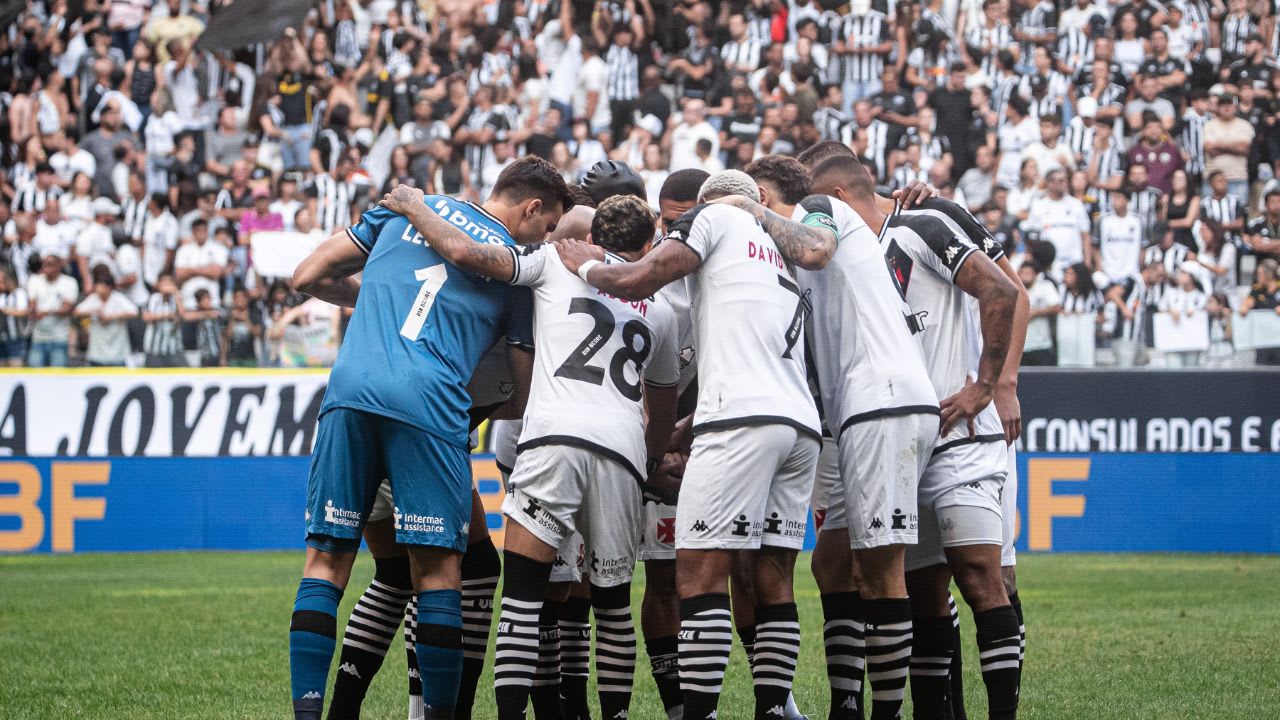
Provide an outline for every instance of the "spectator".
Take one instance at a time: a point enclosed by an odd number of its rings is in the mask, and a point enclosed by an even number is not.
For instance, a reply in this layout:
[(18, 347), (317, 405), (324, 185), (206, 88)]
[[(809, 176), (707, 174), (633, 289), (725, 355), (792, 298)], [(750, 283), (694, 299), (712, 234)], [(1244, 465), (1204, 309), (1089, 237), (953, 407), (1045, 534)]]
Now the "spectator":
[(1255, 254), (1263, 257), (1280, 258), (1280, 187), (1265, 192), (1265, 211), (1262, 215), (1253, 219), (1249, 224), (1245, 232), (1244, 245)]
[(1194, 231), (1198, 236), (1198, 248), (1195, 259), (1204, 269), (1197, 274), (1206, 281), (1206, 292), (1212, 293), (1219, 292), (1234, 293), (1237, 286), (1237, 249), (1235, 244), (1228, 242), (1220, 225), (1210, 219), (1203, 219), (1194, 225)]
[(169, 211), (169, 201), (165, 195), (156, 192), (150, 199), (141, 244), (141, 253), (143, 265), (143, 279), (149, 289), (156, 287), (160, 275), (172, 272), (178, 237), (178, 222)]
[(257, 363), (256, 347), (263, 334), (262, 317), (250, 303), (249, 294), (245, 289), (237, 289), (233, 294), (232, 307), (228, 314), (221, 345), (221, 365), (231, 367), (255, 367)]
[[(1159, 310), (1170, 315), (1174, 323), (1179, 324), (1185, 322), (1207, 322), (1207, 317), (1200, 315), (1207, 304), (1208, 298), (1204, 291), (1198, 284), (1195, 277), (1200, 268), (1194, 263), (1184, 263), (1176, 272), (1174, 283), (1161, 294), (1158, 306)], [(1193, 367), (1199, 365), (1201, 351), (1177, 351), (1163, 353), (1167, 365), (1174, 367)]]
[(982, 145), (976, 149), (974, 166), (965, 171), (958, 183), (958, 190), (963, 196), (970, 211), (975, 212), (988, 201), (991, 197), (995, 182), (994, 169), (994, 155), (990, 147)]
[(1178, 146), (1171, 140), (1161, 119), (1151, 112), (1145, 112), (1143, 116), (1139, 141), (1132, 146), (1127, 154), (1127, 159), (1130, 164), (1140, 164), (1146, 167), (1148, 174), (1148, 184), (1164, 193), (1169, 193), (1172, 187), (1171, 177), (1174, 172), (1183, 168), (1183, 160)]
[(1245, 119), (1236, 115), (1236, 99), (1231, 95), (1221, 95), (1218, 100), (1215, 116), (1205, 124), (1203, 146), (1206, 158), (1206, 170), (1210, 175), (1220, 171), (1227, 182), (1227, 191), (1243, 205), (1248, 204), (1248, 172), (1247, 159), (1255, 134), (1253, 126)]
[(1028, 293), (1030, 305), (1030, 310), (1022, 361), (1023, 366), (1056, 366), (1057, 361), (1054, 345), (1052, 327), (1052, 318), (1058, 314), (1062, 305), (1059, 289), (1050, 281), (1041, 277), (1041, 270), (1035, 262), (1026, 262), (1018, 270), (1019, 277)]
[(1137, 94), (1125, 107), (1125, 120), (1130, 133), (1142, 130), (1147, 122), (1147, 113), (1154, 115), (1156, 120), (1167, 130), (1171, 130), (1176, 119), (1176, 111), (1172, 103), (1159, 95), (1160, 86), (1155, 75), (1144, 75), (1138, 77), (1135, 83)]
[(1059, 141), (1061, 137), (1061, 119), (1056, 115), (1044, 115), (1039, 118), (1039, 140), (1023, 148), (1023, 157), (1033, 159), (1036, 163), (1042, 178), (1046, 178), (1050, 172), (1056, 169), (1069, 169), (1075, 167), (1075, 158), (1070, 148)]
[(113, 272), (115, 268), (115, 245), (111, 226), (118, 218), (120, 208), (109, 197), (98, 197), (91, 205), (94, 221), (81, 231), (76, 240), (76, 259), (78, 276), (82, 287), (88, 288), (94, 285), (90, 269), (102, 266)]
[(1056, 250), (1056, 260), (1051, 275), (1060, 279), (1062, 268), (1083, 261), (1088, 267), (1097, 267), (1093, 246), (1089, 236), (1091, 225), (1087, 212), (1079, 200), (1067, 194), (1068, 184), (1066, 172), (1060, 168), (1048, 172), (1045, 180), (1046, 194), (1033, 201), (1029, 210), (1029, 223), (1040, 230), (1042, 240), (1052, 243)]
[(210, 242), (208, 224), (197, 219), (192, 226), (192, 235), (190, 241), (184, 243), (178, 248), (174, 262), (175, 272), (175, 280), (179, 284), (185, 309), (193, 310), (197, 307), (196, 294), (202, 288), (213, 295), (213, 306), (218, 307), (217, 297), (220, 293), (220, 285), (222, 278), (226, 275), (229, 258), (228, 248), (216, 242)]
[(1140, 219), (1129, 212), (1128, 192), (1123, 191), (1113, 194), (1111, 212), (1103, 215), (1098, 224), (1098, 255), (1100, 259), (1099, 269), (1104, 273), (1110, 283), (1118, 283), (1138, 272), (1145, 235), (1144, 227)]
[[(280, 177), (276, 197), (269, 203), (268, 212), (280, 216), (283, 229), (289, 231), (295, 230), (295, 217), (303, 205), (298, 196), (298, 187), (296, 179), (290, 176)], [(425, 172), (420, 176), (426, 176)]]
[(183, 303), (178, 291), (178, 286), (171, 274), (165, 271), (159, 277), (142, 313), (145, 329), (143, 344), (146, 367), (184, 367), (188, 364), (183, 353), (180, 326), (184, 316)]
[(1185, 170), (1180, 168), (1174, 170), (1170, 177), (1170, 192), (1162, 197), (1160, 214), (1162, 221), (1174, 229), (1175, 241), (1180, 243), (1193, 250), (1199, 248), (1199, 240), (1192, 231), (1194, 224), (1201, 215), (1200, 199), (1191, 188), (1189, 176)]
[(29, 276), (25, 289), (30, 302), (31, 338), (28, 362), (29, 367), (65, 367), (68, 363), (68, 343), (71, 327), (70, 320), (78, 294), (76, 283), (72, 278), (63, 274), (64, 257), (56, 253), (41, 256), (40, 273)]
[(25, 289), (7, 272), (0, 272), (0, 364), (10, 367), (20, 367), (26, 362), (28, 353), (28, 339), (30, 328), (31, 305)]
[(205, 133), (205, 171), (221, 178), (229, 177), (232, 163), (242, 157), (243, 148), (248, 137), (246, 133), (240, 130), (235, 108), (230, 106), (224, 106), (219, 113), (216, 127)]
[(710, 155), (719, 155), (719, 136), (715, 129), (706, 119), (706, 105), (701, 99), (687, 99), (683, 108), (680, 121), (670, 131), (671, 171), (699, 167), (700, 163), (696, 150), (698, 140), (704, 139), (711, 143)]
[(36, 224), (32, 250), (41, 257), (56, 256), (65, 261), (73, 257), (78, 229), (74, 224), (65, 220), (62, 215), (59, 201), (51, 200), (46, 205)]
[(1116, 367), (1126, 368), (1147, 363), (1144, 342), (1146, 338), (1147, 308), (1151, 297), (1164, 282), (1166, 276), (1164, 264), (1153, 262), (1144, 266), (1142, 271), (1114, 284), (1107, 290), (1106, 300), (1115, 310), (1110, 330), (1111, 341)]
[(100, 193), (114, 195), (112, 179), (112, 171), (115, 165), (115, 152), (119, 145), (130, 145), (133, 141), (133, 135), (123, 126), (122, 109), (123, 96), (116, 94), (104, 99), (97, 129), (85, 135), (81, 144), (82, 149), (94, 158), (95, 171), (92, 175), (95, 186)]
[(127, 321), (137, 316), (138, 308), (123, 294), (116, 290), (115, 281), (110, 271), (105, 266), (99, 266), (94, 269), (93, 291), (75, 307), (75, 316), (89, 322), (88, 343), (85, 359), (90, 366), (124, 366), (130, 353), (130, 345)]
[(1029, 116), (1026, 102), (1019, 95), (1010, 99), (1006, 107), (1006, 121), (998, 128), (997, 135), (1000, 157), (997, 174), (997, 182), (1011, 188), (1018, 184), (1020, 171), (1023, 167), (1024, 149), (1040, 140), (1039, 124)]
[[(1196, 253), (1181, 245), (1174, 242), (1172, 231), (1166, 225), (1158, 224), (1152, 227), (1151, 236), (1151, 244), (1144, 250), (1141, 263), (1144, 268), (1151, 263), (1159, 263), (1163, 265), (1165, 278), (1174, 277), (1184, 262), (1196, 259)], [(1151, 300), (1158, 300), (1158, 296), (1154, 296)]]
[(1236, 195), (1229, 194), (1230, 184), (1225, 174), (1219, 170), (1210, 171), (1208, 178), (1210, 194), (1202, 200), (1202, 212), (1205, 217), (1218, 223), (1226, 234), (1228, 240), (1234, 242), (1239, 238), (1239, 233), (1244, 229), (1245, 205)]
[(207, 288), (201, 288), (195, 292), (195, 304), (184, 316), (184, 322), (193, 327), (196, 341), (197, 366), (202, 367), (217, 367), (222, 364), (223, 319), (221, 311), (215, 306), (213, 296)]

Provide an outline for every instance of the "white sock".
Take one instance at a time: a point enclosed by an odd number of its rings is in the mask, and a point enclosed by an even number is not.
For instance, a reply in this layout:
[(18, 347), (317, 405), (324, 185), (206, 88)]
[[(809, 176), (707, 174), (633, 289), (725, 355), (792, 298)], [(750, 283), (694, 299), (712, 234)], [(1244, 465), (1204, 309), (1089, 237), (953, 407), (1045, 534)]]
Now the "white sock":
[(422, 695), (409, 695), (409, 707), (408, 720), (425, 720), (425, 713), (423, 699)]

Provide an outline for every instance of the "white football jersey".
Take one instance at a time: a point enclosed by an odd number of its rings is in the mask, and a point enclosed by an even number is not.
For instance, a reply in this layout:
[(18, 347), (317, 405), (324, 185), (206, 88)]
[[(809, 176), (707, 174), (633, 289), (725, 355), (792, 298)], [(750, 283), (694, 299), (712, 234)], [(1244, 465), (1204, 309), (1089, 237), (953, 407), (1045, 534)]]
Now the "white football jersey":
[(682, 278), (667, 285), (657, 292), (657, 296), (668, 304), (676, 318), (677, 330), (677, 350), (679, 362), (679, 392), (682, 396), (697, 377), (696, 343), (692, 317), (688, 278)]
[[(511, 283), (533, 287), (535, 352), (533, 375), (518, 450), (554, 443), (582, 447), (620, 463), (640, 481), (645, 479), (646, 456), (642, 384), (673, 387), (679, 379), (676, 351), (676, 320), (668, 304), (656, 297), (631, 303), (597, 290), (566, 269), (553, 245), (538, 244), (512, 249), (516, 267)], [(606, 262), (624, 262), (619, 258), (608, 254)]]
[(1139, 272), (1143, 243), (1143, 233), (1142, 220), (1134, 213), (1128, 211), (1124, 217), (1111, 213), (1103, 216), (1099, 221), (1098, 234), (1098, 241), (1101, 258), (1101, 269), (1113, 283), (1120, 282), (1131, 275)]
[(938, 400), (923, 359), (920, 344), (911, 331), (917, 323), (894, 281), (876, 237), (862, 218), (844, 203), (816, 194), (795, 207), (792, 219), (799, 220), (813, 211), (831, 215), (839, 231), (839, 245), (829, 264), (820, 271), (797, 270), (798, 282), (813, 306), (807, 330), (827, 423), (836, 438), (852, 424), (880, 417), (919, 413), (939, 413)]
[(804, 353), (804, 320), (809, 308), (773, 240), (749, 213), (726, 204), (699, 205), (682, 216), (669, 231), (666, 239), (682, 241), (701, 258), (701, 265), (688, 279), (698, 359), (698, 403), (694, 416), (694, 432), (747, 425), (786, 424), (820, 438), (818, 414), (806, 381)]
[[(912, 311), (923, 327), (920, 334), (926, 366), (938, 397), (943, 400), (961, 390), (968, 378), (976, 379), (982, 345), (977, 301), (954, 284), (955, 275), (970, 256), (984, 251), (970, 239), (971, 235), (954, 218), (954, 214), (927, 203), (921, 209), (908, 211), (896, 210), (881, 229), (880, 240), (887, 261)], [(1003, 440), (1003, 430), (995, 405), (991, 403), (975, 417), (976, 442)], [(935, 455), (952, 447), (970, 442), (966, 423), (959, 423), (935, 446)], [(992, 240), (985, 253), (997, 259), (1003, 255)]]

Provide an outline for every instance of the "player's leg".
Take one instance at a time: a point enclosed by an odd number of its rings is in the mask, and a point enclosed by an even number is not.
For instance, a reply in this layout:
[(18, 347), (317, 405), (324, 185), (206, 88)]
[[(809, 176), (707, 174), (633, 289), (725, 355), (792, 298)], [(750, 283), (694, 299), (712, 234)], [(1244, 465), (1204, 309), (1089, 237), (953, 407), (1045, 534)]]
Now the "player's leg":
[(336, 617), (338, 605), (347, 584), (360, 541), (362, 526), (383, 474), (375, 416), (345, 409), (333, 409), (320, 418), (308, 481), (307, 516), (307, 551), (302, 580), (299, 584), (290, 625), (289, 646), (292, 701), (297, 720), (320, 720), (328, 673), (336, 643)]
[(468, 448), (462, 444), (449, 443), (419, 428), (385, 417), (380, 424), (384, 460), (398, 514), (395, 532), (397, 541), (408, 547), (417, 608), (415, 620), (415, 650), (422, 687), (424, 719), (453, 718), (462, 674), (463, 646), (461, 590), (461, 558), (468, 545), (472, 487)]
[(539, 628), (547, 619), (543, 614), (544, 598), (558, 550), (573, 533), (574, 516), (580, 505), (589, 467), (588, 452), (565, 446), (549, 445), (529, 449), (520, 456), (509, 482), (509, 492), (503, 506), (508, 522), (504, 546), (504, 580), (497, 635), (494, 677), (499, 720), (524, 719), (539, 661)]
[(782, 453), (768, 496), (761, 533), (761, 548), (755, 559), (754, 592), (756, 601), (755, 620), (755, 655), (752, 667), (757, 720), (785, 717), (800, 652), (800, 625), (793, 587), (795, 559), (804, 542), (809, 504), (821, 445), (818, 438), (797, 432), (794, 428), (786, 427), (779, 436), (783, 446), (790, 446), (789, 452)]
[(953, 627), (948, 602), (951, 576), (943, 550), (941, 531), (933, 506), (940, 488), (947, 487), (955, 471), (949, 455), (944, 454), (926, 461), (917, 492), (919, 518), (917, 544), (906, 547), (905, 576), (912, 609), (913, 647), (910, 670), (913, 717), (922, 720), (940, 720), (947, 717), (950, 693), (950, 665), (958, 639)]
[(676, 529), (677, 591), (680, 598), (679, 668), (684, 702), (684, 719), (703, 720), (716, 717), (719, 697), (732, 645), (733, 626), (728, 588), (735, 551), (758, 547), (762, 517), (768, 498), (773, 469), (791, 445), (781, 449), (778, 434), (769, 426), (740, 428), (703, 433), (695, 437), (679, 493)]
[[(961, 635), (961, 627), (957, 604), (953, 594), (948, 591), (947, 596), (951, 623), (952, 637), (951, 646), (953, 650), (952, 661), (950, 665), (948, 699), (951, 714), (949, 720), (967, 720), (967, 712), (965, 708), (965, 699), (963, 673), (963, 661)], [(949, 577), (949, 567), (947, 571)]]
[[(572, 545), (575, 557), (580, 542), (575, 534), (560, 550), (554, 563), (549, 585), (544, 595), (542, 611), (539, 616), (538, 634), (539, 638), (537, 667), (535, 671), (530, 697), (535, 720), (558, 720), (564, 717), (561, 693), (562, 669), (562, 640), (560, 623), (564, 604), (569, 598), (576, 576), (567, 580), (558, 579), (561, 569), (560, 565), (567, 546)], [(583, 693), (585, 704), (585, 689)]]
[[(567, 595), (558, 615), (561, 661), (559, 676), (559, 699), (561, 712), (565, 720), (585, 720), (590, 717), (587, 688), (589, 679), (591, 650), (590, 585), (576, 571), (573, 579), (568, 585)], [(567, 557), (575, 571), (581, 567), (582, 543), (580, 536), (575, 536), (572, 554)]]
[(628, 718), (634, 681), (636, 654), (636, 636), (631, 606), (631, 585), (642, 529), (642, 497), (635, 477), (615, 461), (596, 456), (592, 483), (588, 488), (580, 516), (583, 520), (582, 532), (587, 549), (584, 573), (588, 576), (595, 623), (595, 657), (601, 717), (610, 720)]
[(683, 699), (680, 687), (677, 637), (680, 625), (680, 608), (676, 585), (675, 539), (676, 506), (650, 503), (644, 506), (644, 525), (638, 557), (645, 565), (645, 581), (641, 609), (641, 627), (653, 677), (669, 720), (680, 720), (683, 715)]
[(839, 468), (839, 447), (835, 440), (824, 438), (817, 469), (812, 503), (817, 539), (810, 563), (820, 593), (824, 620), (824, 648), (831, 694), (829, 720), (850, 720), (863, 717), (863, 685), (865, 661), (864, 626), (861, 597), (858, 592), (856, 559), (851, 548), (845, 508), (845, 494)]
[(1017, 536), (1018, 520), (1017, 502), (1018, 492), (1017, 451), (1013, 444), (1007, 447), (1009, 459), (1009, 473), (1001, 492), (1001, 512), (1003, 524), (1001, 562), (1004, 585), (1019, 622), (1020, 644), (1020, 660), (1025, 660), (1026, 632), (1022, 606), (1018, 592), (1016, 578), (1016, 550), (1014, 545)]
[(735, 629), (748, 661), (748, 668), (754, 666), (755, 650), (755, 610), (757, 602), (754, 586), (755, 582), (755, 550), (741, 550), (734, 553), (733, 561), (730, 572), (730, 596), (732, 616)]
[(471, 719), (478, 682), (483, 673), (492, 623), (495, 595), (501, 572), (501, 561), (488, 530), (485, 512), (479, 494), (473, 488), (469, 540), (466, 552), (461, 561), (461, 587), (463, 626), (463, 667), (455, 716), (459, 720)]
[[(365, 541), (375, 562), (375, 576), (353, 608), (345, 630), (333, 692), (327, 716), (330, 720), (342, 720), (359, 717), (361, 706), (371, 682), (381, 666), (404, 616), (413, 594), (407, 551), (395, 542), (390, 486), (384, 481), (379, 488), (378, 496), (364, 530)], [(420, 705), (421, 690), (416, 678), (416, 657), (411, 657), (410, 696), (416, 695)], [(411, 698), (410, 719), (415, 717)]]

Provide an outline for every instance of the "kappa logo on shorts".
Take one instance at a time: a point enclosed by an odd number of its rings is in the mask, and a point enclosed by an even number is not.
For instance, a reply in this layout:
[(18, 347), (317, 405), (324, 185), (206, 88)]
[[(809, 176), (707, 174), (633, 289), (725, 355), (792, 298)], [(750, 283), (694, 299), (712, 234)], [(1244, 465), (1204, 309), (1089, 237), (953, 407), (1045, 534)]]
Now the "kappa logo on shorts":
[(710, 529), (708, 526), (703, 520), (699, 519), (690, 527), (691, 531), (696, 532), (706, 532)]
[(736, 536), (745, 537), (749, 535), (748, 529), (751, 525), (750, 521), (747, 520), (745, 515), (739, 515), (737, 520), (733, 521), (734, 529), (731, 533)]
[(972, 489), (977, 490), (981, 489), (981, 483), (978, 481), (971, 481), (963, 484), (963, 486)]
[(769, 518), (765, 519), (763, 532), (771, 534), (781, 534), (781, 527), (782, 521), (779, 517), (777, 512), (771, 514)]
[(876, 530), (881, 529), (885, 526), (879, 517), (874, 517), (870, 524), (869, 529)]

